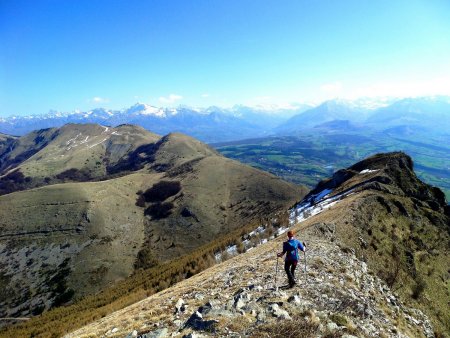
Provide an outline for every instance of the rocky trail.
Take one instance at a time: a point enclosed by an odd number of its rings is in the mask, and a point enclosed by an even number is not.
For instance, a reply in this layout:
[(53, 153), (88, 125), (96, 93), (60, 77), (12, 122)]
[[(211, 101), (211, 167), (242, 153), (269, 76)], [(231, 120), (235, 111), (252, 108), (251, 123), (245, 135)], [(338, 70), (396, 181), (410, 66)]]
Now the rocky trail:
[(103, 318), (66, 336), (70, 337), (216, 337), (287, 337), (291, 336), (318, 337), (435, 337), (429, 320), (421, 311), (404, 306), (396, 294), (389, 289), (386, 284), (370, 271), (365, 262), (358, 260), (352, 249), (340, 245), (334, 241), (332, 231), (321, 223), (314, 223), (306, 229), (300, 230), (298, 238), (307, 243), (306, 264), (306, 273), (303, 254), (296, 272), (297, 286), (290, 289), (281, 288), (287, 281), (283, 268), (283, 260), (279, 259), (277, 285), (275, 283), (276, 253), (285, 239), (284, 235), (215, 266), (146, 299)]

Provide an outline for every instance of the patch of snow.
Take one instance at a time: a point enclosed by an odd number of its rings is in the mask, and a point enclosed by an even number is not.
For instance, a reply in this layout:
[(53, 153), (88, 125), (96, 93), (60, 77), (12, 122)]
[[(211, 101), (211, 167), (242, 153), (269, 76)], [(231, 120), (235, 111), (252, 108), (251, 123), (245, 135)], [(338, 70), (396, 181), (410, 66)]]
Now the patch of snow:
[[(242, 237), (247, 239), (241, 241), (245, 248), (245, 252), (251, 250), (254, 246), (258, 246), (267, 242), (267, 239), (262, 239), (257, 243), (251, 241), (251, 237), (255, 236), (259, 234), (263, 234), (266, 230), (265, 225), (259, 225), (256, 229), (252, 231), (248, 234)], [(238, 255), (237, 249), (237, 245), (230, 245), (224, 250), (231, 256)], [(216, 262), (220, 262), (224, 253), (219, 251), (214, 254)], [(289, 228), (280, 228), (277, 233), (281, 234), (287, 231)]]
[(358, 174), (365, 174), (380, 171), (378, 170), (365, 169), (363, 170)]
[(66, 143), (66, 145), (72, 144), (71, 143), (76, 141), (79, 136), (81, 136), (81, 133), (80, 133), (78, 134), (74, 137), (75, 138), (69, 139)]
[(283, 234), (288, 231), (289, 228), (285, 228), (281, 227), (277, 230), (276, 234), (277, 232), (277, 236), (279, 236), (279, 235)]
[(89, 138), (89, 136), (85, 136), (87, 137), (79, 143), (82, 144), (87, 143), (87, 142)]
[(237, 246), (235, 245), (231, 245), (233, 246), (228, 247), (226, 250), (228, 254), (233, 255), (237, 254)]
[[(351, 190), (329, 197), (325, 197), (330, 194), (329, 189), (326, 189), (318, 194), (309, 197), (306, 201), (301, 202), (290, 211), (290, 215), (289, 219), (290, 225), (294, 225), (320, 213), (325, 210), (337, 204), (340, 200), (354, 193), (354, 189), (349, 189)], [(319, 195), (323, 196), (319, 199), (316, 199)]]
[(92, 145), (88, 146), (89, 149), (94, 147), (106, 141), (108, 139), (106, 138), (101, 141)]
[(331, 193), (332, 191), (332, 189), (325, 189), (323, 190), (317, 194), (313, 196), (314, 201), (316, 201), (316, 202), (320, 200)]
[(215, 255), (215, 258), (216, 262), (220, 262), (222, 257), (222, 253), (220, 252), (216, 252), (218, 253), (215, 253), (214, 257)]
[(259, 234), (264, 232), (265, 230), (266, 229), (262, 226), (259, 226), (259, 227), (249, 233), (249, 236), (254, 236), (255, 234)]

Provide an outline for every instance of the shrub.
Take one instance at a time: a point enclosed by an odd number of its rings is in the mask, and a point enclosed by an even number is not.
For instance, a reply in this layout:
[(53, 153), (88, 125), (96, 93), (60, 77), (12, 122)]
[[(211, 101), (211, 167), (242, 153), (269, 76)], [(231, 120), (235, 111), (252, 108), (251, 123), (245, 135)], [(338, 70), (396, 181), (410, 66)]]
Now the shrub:
[[(154, 159), (154, 154), (157, 149), (156, 144), (153, 143), (149, 144), (145, 144), (140, 146), (126, 156), (120, 159), (117, 163), (110, 165), (106, 166), (107, 173), (110, 175), (139, 170), (143, 168), (146, 163), (151, 163)], [(109, 163), (108, 159), (104, 159), (104, 163)]]
[(139, 251), (136, 261), (134, 265), (136, 270), (141, 268), (145, 269), (157, 266), (159, 263), (158, 259), (155, 257), (152, 251), (148, 245), (149, 245), (149, 243), (145, 243), (143, 248)]
[(415, 280), (415, 283), (412, 288), (412, 298), (417, 300), (421, 295), (425, 289), (426, 287), (426, 283), (424, 279), (420, 276), (417, 276)]
[(21, 169), (16, 169), (0, 179), (0, 195), (5, 194), (7, 194), (16, 191), (22, 190), (26, 188), (26, 183), (30, 183), (31, 182), (31, 178), (27, 177), (26, 178), (20, 170)]
[(397, 247), (398, 246), (393, 245), (391, 253), (392, 257), (391, 261), (392, 263), (388, 265), (384, 269), (380, 271), (380, 276), (386, 281), (387, 285), (391, 288), (397, 283), (399, 276), (401, 268), (401, 254)]
[(135, 205), (141, 207), (145, 207), (145, 199), (143, 195), (139, 195), (136, 201)]
[(56, 175), (56, 178), (64, 181), (66, 180), (84, 182), (82, 181), (87, 181), (91, 178), (88, 172), (84, 170), (80, 170), (76, 168), (73, 168), (66, 170)]
[(236, 249), (238, 253), (244, 253), (245, 251), (245, 246), (241, 239), (239, 239), (236, 243)]
[(346, 317), (340, 314), (336, 313), (330, 316), (330, 320), (331, 320), (335, 323), (340, 326), (346, 326), (348, 325), (348, 321)]
[(68, 289), (62, 293), (57, 295), (53, 301), (53, 303), (52, 305), (56, 307), (60, 306), (70, 301), (73, 297), (75, 293), (74, 290), (69, 288), (70, 289)]
[(162, 202), (157, 202), (157, 203), (150, 205), (145, 211), (145, 215), (149, 215), (150, 216), (154, 219), (160, 219), (168, 217), (171, 213), (171, 211), (174, 207), (173, 203), (169, 202), (165, 202), (161, 203)]
[(143, 193), (146, 202), (160, 202), (164, 201), (171, 196), (175, 195), (181, 190), (181, 186), (180, 182), (176, 181), (160, 181), (152, 186), (152, 187)]

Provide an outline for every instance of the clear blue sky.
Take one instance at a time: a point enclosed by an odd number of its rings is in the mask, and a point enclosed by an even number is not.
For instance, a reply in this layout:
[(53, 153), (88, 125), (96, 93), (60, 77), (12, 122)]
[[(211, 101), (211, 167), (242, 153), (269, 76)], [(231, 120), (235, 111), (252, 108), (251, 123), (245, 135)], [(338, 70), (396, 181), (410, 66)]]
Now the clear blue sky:
[(425, 0), (421, 1), (317, 0), (274, 1), (258, 0), (133, 1), (65, 0), (0, 0), (0, 116), (44, 113), (51, 109), (66, 111), (77, 109), (85, 110), (100, 106), (117, 109), (129, 106), (138, 101), (160, 106), (184, 104), (197, 106), (269, 103), (283, 103), (317, 101), (336, 96), (347, 97), (386, 95), (400, 96), (438, 94), (450, 94), (450, 0)]

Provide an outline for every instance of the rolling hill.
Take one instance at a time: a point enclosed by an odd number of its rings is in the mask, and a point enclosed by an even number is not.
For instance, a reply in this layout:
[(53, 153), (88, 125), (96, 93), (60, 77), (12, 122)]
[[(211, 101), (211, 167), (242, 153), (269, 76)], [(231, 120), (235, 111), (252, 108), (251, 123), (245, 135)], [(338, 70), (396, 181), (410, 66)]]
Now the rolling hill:
[(15, 139), (10, 147), (0, 155), (2, 192), (0, 199), (0, 300), (1, 318), (34, 315), (99, 291), (143, 269), (163, 265), (170, 260), (185, 255), (217, 238), (293, 204), (306, 194), (306, 188), (287, 183), (276, 177), (226, 158), (201, 142), (182, 134), (171, 134), (161, 137), (135, 126), (125, 125), (114, 128), (92, 125), (69, 124), (63, 127), (37, 131)]

